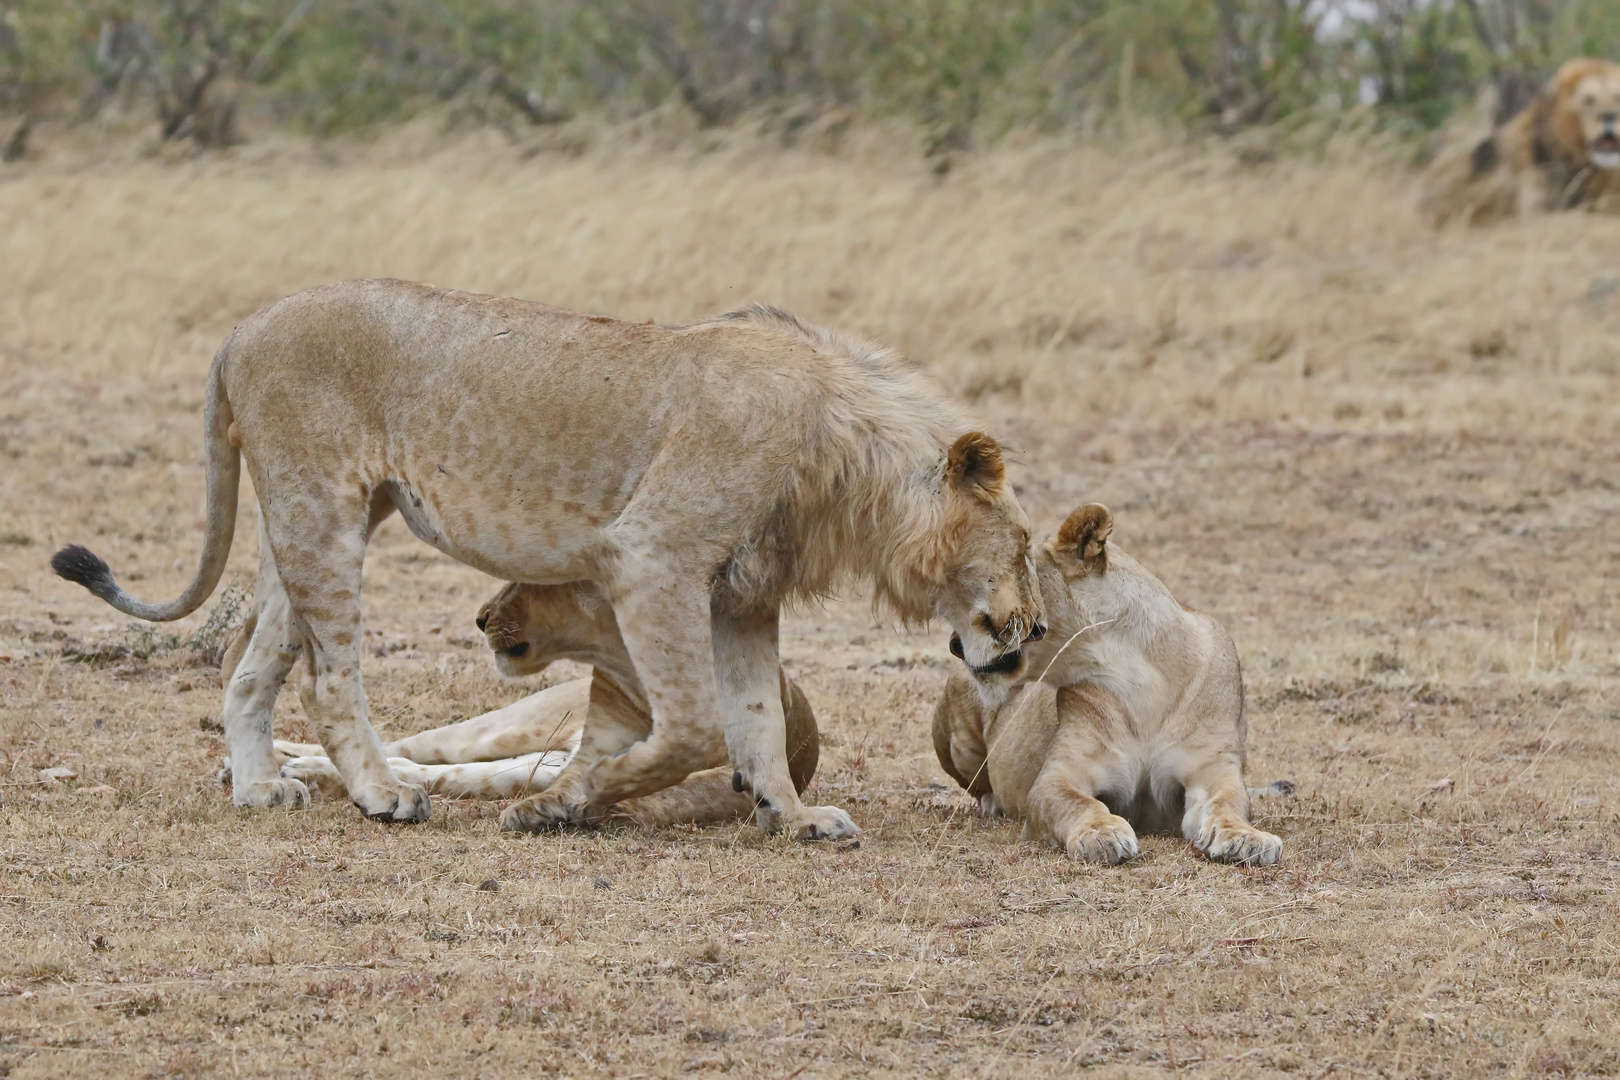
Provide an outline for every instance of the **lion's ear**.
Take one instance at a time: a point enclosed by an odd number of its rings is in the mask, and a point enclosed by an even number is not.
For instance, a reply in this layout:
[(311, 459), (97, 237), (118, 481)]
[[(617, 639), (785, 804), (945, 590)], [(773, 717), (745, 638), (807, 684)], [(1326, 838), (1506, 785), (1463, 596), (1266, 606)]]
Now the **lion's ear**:
[(983, 432), (971, 431), (959, 436), (947, 455), (946, 477), (950, 485), (965, 492), (988, 498), (999, 493), (1005, 480), (1005, 469), (1001, 448), (995, 439)]
[(1088, 503), (1074, 510), (1060, 527), (1056, 538), (1050, 546), (1053, 553), (1083, 566), (1087, 572), (1104, 569), (1106, 565), (1106, 542), (1113, 528), (1111, 512), (1102, 504)]

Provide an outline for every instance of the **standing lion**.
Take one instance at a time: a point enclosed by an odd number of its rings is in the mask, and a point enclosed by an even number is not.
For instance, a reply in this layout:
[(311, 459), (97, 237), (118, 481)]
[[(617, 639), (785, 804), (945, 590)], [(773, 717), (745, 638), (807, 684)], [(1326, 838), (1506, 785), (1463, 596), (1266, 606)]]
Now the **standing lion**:
[(367, 543), (380, 523), (397, 511), (415, 536), (451, 557), (503, 579), (540, 584), (595, 581), (607, 598), (650, 709), (651, 731), (586, 722), (578, 749), (550, 787), (505, 810), (502, 826), (526, 832), (590, 818), (592, 808), (654, 793), (707, 766), (711, 747), (728, 747), (735, 789), (751, 793), (760, 827), (806, 838), (838, 838), (859, 832), (843, 809), (802, 805), (789, 770), (778, 646), (779, 608), (853, 582), (868, 583), (889, 610), (916, 623), (937, 615), (953, 625), (977, 665), (1012, 657), (1044, 630), (1025, 517), (1006, 478), (999, 445), (959, 415), (940, 387), (887, 352), (805, 324), (783, 311), (756, 307), (685, 327), (642, 324), (401, 281), (375, 280), (328, 284), (286, 298), (246, 318), (216, 354), (203, 406), (209, 508), (204, 552), (196, 577), (177, 600), (152, 605), (123, 592), (104, 560), (73, 544), (55, 554), (52, 568), (126, 614), (150, 621), (173, 621), (200, 607), (220, 580), (233, 538), (240, 471), (249, 472), (262, 509), (254, 630), (226, 692), (222, 720), (232, 762), (233, 801), (244, 806), (300, 805), (309, 795), (301, 781), (281, 776), (270, 733), (273, 704), (284, 680), (301, 659), (314, 678), (306, 701), (321, 742), (356, 805), (369, 817), (405, 823), (429, 818), (429, 794), (395, 776), (368, 718), (361, 676), (361, 572)]
[(1437, 169), (1439, 181), (1425, 199), (1426, 208), (1438, 223), (1460, 218), (1475, 225), (1535, 209), (1620, 209), (1620, 64), (1590, 59), (1568, 61), (1525, 108), (1489, 137), (1476, 144), (1467, 158), (1448, 161)]

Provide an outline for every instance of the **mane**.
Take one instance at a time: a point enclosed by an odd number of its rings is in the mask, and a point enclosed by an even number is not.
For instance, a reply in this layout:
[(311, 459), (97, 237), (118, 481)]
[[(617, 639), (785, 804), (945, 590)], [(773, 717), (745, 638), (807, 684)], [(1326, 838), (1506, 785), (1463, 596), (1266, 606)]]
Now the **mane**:
[(781, 604), (821, 600), (857, 582), (871, 582), (875, 609), (907, 625), (921, 625), (933, 616), (933, 600), (952, 563), (963, 522), (950, 513), (942, 479), (946, 453), (955, 438), (972, 427), (937, 382), (887, 348), (806, 323), (781, 308), (756, 305), (719, 316), (714, 323), (750, 323), (809, 344), (826, 359), (828, 398), (818, 425), (778, 487), (779, 497), (753, 537), (735, 549), (720, 573), (729, 588), (745, 599)]

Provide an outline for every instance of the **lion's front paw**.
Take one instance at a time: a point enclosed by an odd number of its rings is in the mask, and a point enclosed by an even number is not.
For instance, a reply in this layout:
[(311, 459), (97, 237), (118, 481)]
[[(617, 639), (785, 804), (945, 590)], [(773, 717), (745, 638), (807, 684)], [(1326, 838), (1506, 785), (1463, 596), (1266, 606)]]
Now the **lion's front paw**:
[(298, 809), (307, 808), (310, 801), (309, 791), (304, 783), (294, 778), (277, 778), (246, 784), (232, 783), (232, 802), (239, 807), (261, 809), (284, 807)]
[(839, 808), (831, 806), (803, 806), (799, 814), (790, 820), (783, 819), (780, 815), (765, 816), (762, 811), (756, 811), (756, 823), (765, 831), (772, 834), (786, 827), (797, 840), (840, 840), (859, 836), (861, 831), (846, 812)]
[(391, 823), (420, 823), (429, 819), (431, 812), (431, 801), (426, 791), (418, 786), (397, 781), (392, 784), (378, 784), (357, 787), (349, 790), (350, 798), (365, 816), (373, 820)]
[(517, 832), (536, 833), (558, 829), (570, 824), (582, 822), (585, 818), (586, 807), (565, 802), (560, 793), (547, 790), (525, 798), (506, 807), (500, 814), (500, 825), (504, 830)]
[(330, 759), (323, 756), (304, 756), (290, 759), (282, 765), (280, 775), (285, 778), (301, 781), (310, 788), (328, 794), (343, 794), (346, 790), (341, 775)]
[(1097, 825), (1083, 826), (1069, 835), (1065, 842), (1065, 851), (1070, 859), (1101, 863), (1108, 865), (1118, 864), (1136, 856), (1138, 852), (1137, 838), (1131, 825), (1122, 817), (1110, 814)]
[(1211, 861), (1227, 862), (1251, 866), (1263, 866), (1276, 864), (1280, 860), (1283, 844), (1279, 837), (1245, 824), (1241, 825), (1217, 826), (1211, 829), (1205, 842), (1197, 845)]

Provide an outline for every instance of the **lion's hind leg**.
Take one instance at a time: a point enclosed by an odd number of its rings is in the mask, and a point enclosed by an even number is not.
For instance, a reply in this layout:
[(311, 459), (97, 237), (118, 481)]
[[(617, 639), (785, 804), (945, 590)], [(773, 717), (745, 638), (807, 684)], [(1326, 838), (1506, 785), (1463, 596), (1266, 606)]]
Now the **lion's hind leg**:
[(251, 630), (233, 644), (233, 662), (224, 666), (225, 684), (222, 719), (229, 759), (233, 803), (238, 806), (256, 808), (308, 805), (309, 792), (297, 779), (282, 777), (273, 745), (273, 709), (282, 686), (299, 657), (301, 647), (294, 632), (289, 604), (261, 521), (260, 534), (260, 568), (255, 591), (256, 608), (251, 618)]
[(306, 485), (310, 493), (303, 501), (266, 504), (266, 524), (296, 627), (300, 627), (313, 680), (304, 701), (324, 750), (343, 778), (350, 798), (365, 815), (376, 820), (411, 823), (427, 820), (431, 801), (421, 787), (403, 782), (390, 771), (380, 740), (368, 720), (361, 675), (361, 568), (372, 522), (365, 502), (335, 496), (316, 479)]

